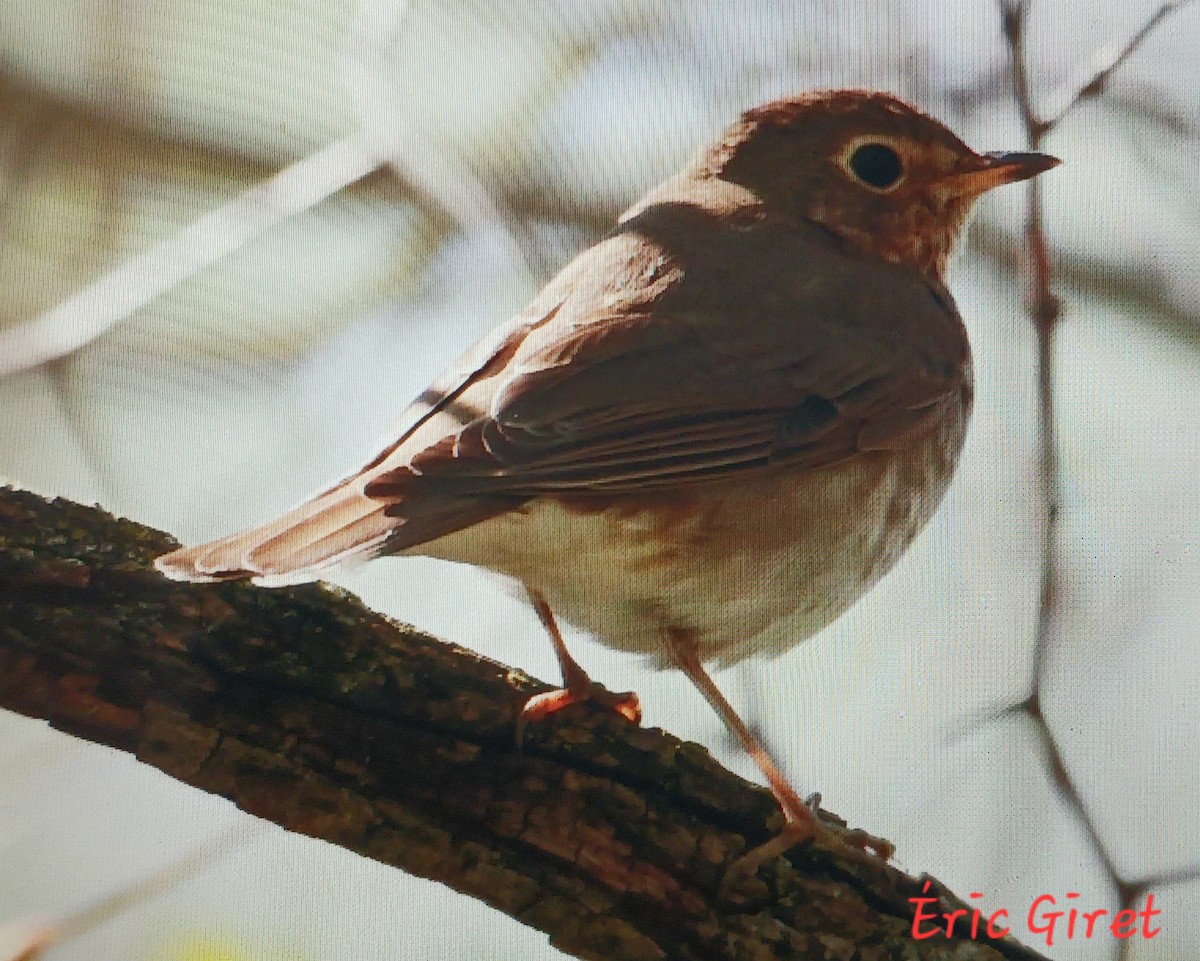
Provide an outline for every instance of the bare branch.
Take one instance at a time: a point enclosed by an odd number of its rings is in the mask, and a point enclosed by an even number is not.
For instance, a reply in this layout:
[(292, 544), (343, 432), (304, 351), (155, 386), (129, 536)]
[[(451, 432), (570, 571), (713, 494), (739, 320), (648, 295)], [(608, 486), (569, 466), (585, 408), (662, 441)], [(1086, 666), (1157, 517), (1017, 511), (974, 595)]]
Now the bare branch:
[[(1022, 703), (1012, 708), (1031, 718), (1037, 727), (1054, 786), (1066, 803), (1073, 809), (1120, 898), (1122, 908), (1129, 908), (1145, 891), (1145, 883), (1132, 883), (1121, 878), (1071, 775), (1042, 710), (1041, 692), (1046, 664), (1061, 607), (1061, 568), (1057, 539), (1061, 499), (1054, 399), (1055, 336), (1062, 305), (1053, 290), (1053, 269), (1043, 216), (1042, 183), (1035, 179), (1028, 184), (1028, 211), (1025, 229), (1028, 307), (1037, 335), (1038, 427), (1038, 482), (1045, 508), (1041, 550), (1042, 561), (1033, 657), (1028, 695)], [(1191, 0), (1177, 0), (1163, 4), (1124, 45), (1099, 51), (1082, 82), (1068, 86), (1051, 100), (1053, 105), (1042, 118), (1034, 108), (1025, 54), (1024, 35), (1029, 0), (1000, 0), (1001, 29), (1010, 50), (1012, 90), (1031, 150), (1038, 150), (1044, 139), (1079, 101), (1100, 94), (1111, 76), (1171, 14), (1186, 6)], [(1123, 958), (1129, 947), (1123, 941), (1121, 949)]]
[(1097, 51), (1091, 64), (1082, 73), (1082, 79), (1065, 85), (1051, 95), (1044, 125), (1048, 130), (1057, 125), (1070, 110), (1083, 99), (1097, 96), (1102, 93), (1111, 75), (1140, 47), (1153, 31), (1169, 17), (1190, 4), (1193, 0), (1173, 0), (1162, 5), (1124, 45), (1112, 44)]
[(0, 487), (0, 706), (49, 720), (57, 728), (129, 752), (183, 782), (226, 797), (250, 813), (455, 888), (551, 935), (556, 946), (579, 957), (604, 959), (795, 957), (860, 954), (884, 960), (1035, 961), (1041, 956), (1009, 939), (968, 941), (964, 932), (913, 939), (914, 898), (936, 898), (934, 912), (953, 911), (958, 902), (930, 879), (931, 896), (917, 880), (847, 847), (841, 822), (823, 813), (826, 827), (817, 842), (794, 849), (724, 896), (719, 889), (728, 865), (779, 829), (779, 811), (769, 793), (723, 770), (700, 748), (583, 707), (527, 731), (524, 753), (514, 745), (514, 720), (528, 695), (547, 688), (505, 667), (373, 615), (346, 594), (317, 585), (268, 591), (237, 583), (191, 585), (168, 582), (150, 568), (151, 557), (173, 545), (167, 536), (92, 508)]
[(397, 106), (391, 99), (395, 92), (395, 62), (388, 52), (400, 36), (410, 9), (409, 0), (362, 0), (346, 34), (345, 76), (360, 131), (368, 138), (377, 157), (405, 184), (434, 202), (460, 226), (469, 229), (495, 229), (502, 239), (508, 256), (523, 271), (525, 280), (533, 280), (535, 275), (526, 252), (491, 193), (462, 159), (439, 147), (405, 123)]
[(1076, 80), (1063, 85), (1050, 96), (1050, 104), (1042, 115), (1034, 108), (1024, 51), (1024, 35), (1029, 0), (999, 0), (1002, 32), (1012, 55), (1011, 74), (1015, 99), (1032, 148), (1036, 150), (1044, 137), (1082, 100), (1099, 95), (1105, 88), (1111, 76), (1167, 18), (1190, 4), (1194, 0), (1171, 0), (1158, 8), (1138, 31), (1122, 45), (1114, 43), (1097, 50), (1089, 65)]
[(275, 224), (311, 208), (338, 191), (372, 173), (379, 163), (357, 132), (344, 137), (311, 154), (207, 213), (149, 249), (127, 258), (36, 318), (0, 329), (0, 377), (66, 357), (92, 341), (148, 303), (226, 255), (246, 245)]
[(999, 0), (1002, 32), (1009, 46), (1011, 57), (1011, 71), (1014, 95), (1027, 135), (1031, 149), (1036, 149), (1048, 127), (1037, 116), (1034, 109), (1024, 53), (1024, 33), (1028, 8), (1028, 0)]
[(190, 879), (235, 848), (245, 843), (250, 835), (239, 826), (203, 844), (150, 875), (111, 893), (105, 894), (93, 903), (68, 915), (56, 919), (8, 923), (0, 926), (0, 961), (38, 961), (46, 951), (80, 936), (133, 908), (148, 902), (169, 890)]

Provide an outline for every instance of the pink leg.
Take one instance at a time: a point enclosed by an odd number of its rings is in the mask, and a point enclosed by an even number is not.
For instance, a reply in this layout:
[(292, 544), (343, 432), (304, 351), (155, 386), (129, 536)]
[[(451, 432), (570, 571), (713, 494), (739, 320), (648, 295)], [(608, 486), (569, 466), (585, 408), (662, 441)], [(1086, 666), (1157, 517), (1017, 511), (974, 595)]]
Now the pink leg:
[(563, 680), (563, 688), (530, 697), (524, 706), (518, 719), (517, 737), (520, 742), (526, 722), (541, 720), (573, 704), (585, 701), (592, 701), (610, 709), (636, 724), (641, 722), (641, 707), (637, 696), (634, 692), (612, 693), (598, 687), (569, 653), (552, 612), (544, 597), (527, 585), (526, 589), (532, 604), (541, 622), (551, 637), (560, 666)]
[[(815, 811), (820, 795), (813, 795), (813, 805), (799, 797), (763, 744), (742, 720), (717, 687), (702, 665), (692, 631), (669, 628), (665, 632), (668, 645), (674, 661), (702, 694), (762, 772), (785, 817), (785, 826), (778, 836), (750, 851), (731, 866), (729, 874), (751, 875), (764, 863), (778, 856), (797, 843), (816, 836), (820, 827)], [(869, 848), (886, 861), (892, 854), (891, 843), (860, 832), (849, 832), (846, 840), (863, 849)]]

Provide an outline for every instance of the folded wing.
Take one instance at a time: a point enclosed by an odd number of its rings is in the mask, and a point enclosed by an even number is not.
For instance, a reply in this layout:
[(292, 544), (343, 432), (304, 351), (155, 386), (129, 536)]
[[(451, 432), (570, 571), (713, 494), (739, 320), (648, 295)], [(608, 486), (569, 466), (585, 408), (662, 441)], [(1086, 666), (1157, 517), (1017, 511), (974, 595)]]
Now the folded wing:
[[(707, 234), (689, 213), (686, 228), (672, 235), (670, 212), (650, 209), (569, 265), (524, 312), (480, 345), (410, 406), (394, 441), (366, 467), (273, 523), (199, 547), (176, 551), (157, 562), (169, 576), (199, 580), (251, 576), (268, 583), (309, 577), (339, 560), (411, 548), (522, 504), (533, 497), (635, 494), (734, 478), (785, 465), (797, 470), (817, 469), (899, 443), (930, 421), (947, 398), (963, 389), (967, 342), (948, 295), (898, 272), (892, 286), (878, 284), (879, 264), (810, 262), (841, 256), (824, 245), (788, 245), (795, 232), (746, 238), (715, 226)], [(908, 342), (881, 336), (873, 311), (904, 311), (924, 320), (906, 324)], [(731, 242), (745, 271), (730, 275)], [(882, 293), (860, 286), (869, 278)]]

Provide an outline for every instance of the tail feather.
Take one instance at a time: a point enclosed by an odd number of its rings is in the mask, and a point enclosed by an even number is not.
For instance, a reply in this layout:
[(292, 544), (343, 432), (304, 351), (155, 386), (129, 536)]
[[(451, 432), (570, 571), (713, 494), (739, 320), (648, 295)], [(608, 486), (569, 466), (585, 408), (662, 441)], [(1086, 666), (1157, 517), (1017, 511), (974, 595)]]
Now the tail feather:
[(355, 556), (370, 556), (376, 553), (399, 522), (384, 513), (390, 502), (365, 496), (354, 484), (337, 487), (264, 525), (193, 547), (182, 548), (157, 558), (154, 565), (165, 575), (176, 580), (205, 582), (249, 578), (272, 587), (314, 579), (322, 570)]
[(289, 525), (286, 529), (254, 546), (247, 555), (248, 565), (262, 573), (303, 570), (327, 566), (376, 542), (381, 535), (386, 536), (397, 524), (396, 519), (385, 516), (385, 503), (358, 493), (345, 493), (338, 491), (318, 512), (307, 517), (298, 525)]

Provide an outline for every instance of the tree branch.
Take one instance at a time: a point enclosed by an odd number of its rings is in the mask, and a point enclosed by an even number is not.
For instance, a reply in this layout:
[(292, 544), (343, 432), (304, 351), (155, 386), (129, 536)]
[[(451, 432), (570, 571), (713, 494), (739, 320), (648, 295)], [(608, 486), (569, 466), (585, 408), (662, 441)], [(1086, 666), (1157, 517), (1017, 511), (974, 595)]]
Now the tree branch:
[(1104, 90), (1112, 74), (1134, 53), (1139, 49), (1152, 32), (1169, 17), (1190, 4), (1193, 0), (1172, 0), (1161, 5), (1132, 36), (1122, 44), (1112, 44), (1096, 52), (1091, 63), (1084, 68), (1081, 79), (1067, 84), (1053, 94), (1042, 125), (1048, 130), (1056, 126), (1071, 109), (1083, 99), (1099, 96)]
[[(523, 753), (514, 744), (514, 718), (524, 699), (544, 686), (511, 669), (373, 614), (340, 590), (317, 585), (268, 592), (246, 584), (186, 585), (166, 581), (149, 566), (152, 557), (174, 545), (167, 535), (78, 504), (0, 487), (0, 706), (46, 720), (61, 730), (129, 752), (185, 783), (224, 796), (252, 814), (453, 887), (549, 934), (558, 948), (586, 959), (689, 959), (862, 956), (883, 959), (1035, 959), (1039, 956), (1010, 940), (973, 943), (956, 936), (912, 939), (912, 918), (921, 882), (847, 849), (837, 820), (817, 843), (797, 848), (723, 898), (716, 892), (728, 864), (776, 831), (780, 819), (771, 795), (719, 767), (702, 748), (584, 707), (529, 730)], [(943, 899), (933, 910), (950, 910), (956, 899), (934, 882)]]
[[(1043, 184), (1031, 181), (1027, 186), (1029, 202), (1025, 233), (1029, 312), (1038, 337), (1038, 372), (1039, 483), (1046, 510), (1041, 549), (1042, 563), (1029, 694), (1014, 710), (1028, 716), (1035, 723), (1055, 788), (1077, 816), (1119, 898), (1121, 909), (1130, 909), (1159, 878), (1127, 879), (1117, 868), (1096, 823), (1070, 773), (1059, 744), (1043, 712), (1041, 696), (1050, 649), (1060, 614), (1062, 581), (1058, 531), (1062, 495), (1058, 459), (1057, 420), (1054, 402), (1055, 341), (1063, 306), (1053, 290), (1053, 268), (1042, 205)], [(1057, 91), (1050, 107), (1041, 113), (1035, 108), (1028, 72), (1024, 42), (1029, 0), (999, 0), (1002, 34), (1009, 49), (1012, 93), (1022, 120), (1029, 149), (1036, 150), (1078, 102), (1101, 95), (1113, 74), (1170, 16), (1190, 4), (1192, 0), (1164, 2), (1124, 44), (1111, 44), (1097, 53), (1081, 79)], [(1129, 942), (1121, 940), (1118, 954), (1122, 960), (1129, 954)]]

